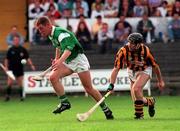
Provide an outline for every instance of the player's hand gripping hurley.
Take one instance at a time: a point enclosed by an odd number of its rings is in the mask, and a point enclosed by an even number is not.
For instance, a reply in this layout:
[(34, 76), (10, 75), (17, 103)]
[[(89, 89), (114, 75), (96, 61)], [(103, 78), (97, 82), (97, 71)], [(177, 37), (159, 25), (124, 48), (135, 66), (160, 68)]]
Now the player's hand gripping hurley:
[(88, 111), (84, 113), (79, 113), (76, 115), (77, 119), (78, 120), (82, 122), (88, 119), (89, 117), (96, 109), (106, 98), (107, 97), (111, 94), (111, 91), (110, 91), (106, 93), (103, 98), (99, 101)]
[(16, 79), (13, 73), (12, 72), (12, 71), (6, 69), (4, 65), (1, 63), (0, 62), (0, 67), (3, 69), (7, 76), (9, 76), (12, 80), (16, 80)]
[(43, 72), (35, 76), (33, 76), (33, 80), (38, 81), (39, 81), (43, 80), (46, 75), (50, 70), (51, 72), (52, 67), (51, 66)]

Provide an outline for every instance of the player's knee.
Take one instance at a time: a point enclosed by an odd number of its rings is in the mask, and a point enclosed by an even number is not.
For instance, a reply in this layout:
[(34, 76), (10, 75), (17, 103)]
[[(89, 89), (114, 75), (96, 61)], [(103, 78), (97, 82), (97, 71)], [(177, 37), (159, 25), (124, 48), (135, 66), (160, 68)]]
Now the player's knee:
[(52, 83), (58, 81), (59, 80), (57, 76), (55, 75), (50, 75), (49, 79)]

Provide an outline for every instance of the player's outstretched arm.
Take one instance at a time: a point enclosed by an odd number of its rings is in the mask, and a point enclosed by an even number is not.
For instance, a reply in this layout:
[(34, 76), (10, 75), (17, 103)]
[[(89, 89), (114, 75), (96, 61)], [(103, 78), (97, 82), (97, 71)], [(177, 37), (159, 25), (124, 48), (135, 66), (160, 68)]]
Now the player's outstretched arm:
[(160, 90), (164, 90), (163, 89), (165, 85), (164, 81), (161, 74), (160, 67), (158, 65), (154, 67), (154, 71), (156, 74), (158, 82), (157, 84)]
[(112, 91), (114, 88), (114, 84), (116, 80), (119, 70), (119, 69), (114, 67), (112, 71), (110, 79), (110, 83), (108, 87), (107, 91)]
[(29, 58), (28, 57), (27, 61), (33, 71), (37, 70), (36, 69), (31, 59)]

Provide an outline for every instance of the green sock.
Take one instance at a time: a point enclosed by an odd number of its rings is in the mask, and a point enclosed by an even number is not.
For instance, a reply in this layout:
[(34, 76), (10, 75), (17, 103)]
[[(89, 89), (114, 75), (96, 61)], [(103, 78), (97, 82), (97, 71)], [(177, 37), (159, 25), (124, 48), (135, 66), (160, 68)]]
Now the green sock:
[(65, 94), (61, 96), (58, 96), (61, 101), (61, 103), (69, 103), (69, 101), (66, 95)]
[(102, 102), (100, 105), (101, 109), (104, 111), (106, 111), (108, 108), (105, 102)]

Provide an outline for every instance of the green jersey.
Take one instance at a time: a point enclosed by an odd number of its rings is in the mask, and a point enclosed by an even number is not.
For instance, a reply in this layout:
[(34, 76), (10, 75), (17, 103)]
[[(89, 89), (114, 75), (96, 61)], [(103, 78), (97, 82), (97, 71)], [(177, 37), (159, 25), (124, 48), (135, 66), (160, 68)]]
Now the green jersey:
[(84, 53), (83, 49), (79, 42), (76, 38), (74, 34), (71, 32), (67, 30), (60, 27), (55, 27), (53, 26), (51, 34), (49, 37), (49, 38), (53, 44), (53, 46), (60, 49), (62, 55), (65, 50), (69, 50), (71, 51), (71, 55), (66, 59), (66, 63), (68, 63), (74, 59), (75, 58), (76, 58), (79, 53)]

